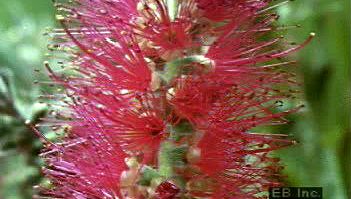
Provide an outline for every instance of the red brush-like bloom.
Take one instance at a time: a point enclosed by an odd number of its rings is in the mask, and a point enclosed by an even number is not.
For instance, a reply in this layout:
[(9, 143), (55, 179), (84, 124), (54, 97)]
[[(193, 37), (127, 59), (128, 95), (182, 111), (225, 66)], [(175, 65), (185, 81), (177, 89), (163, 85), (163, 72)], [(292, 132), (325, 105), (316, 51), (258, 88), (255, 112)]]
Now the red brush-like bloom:
[(121, 198), (126, 199), (157, 198), (161, 199), (186, 198), (241, 199), (262, 198), (269, 187), (279, 185), (281, 167), (277, 159), (270, 156), (269, 152), (295, 143), (280, 135), (253, 133), (253, 127), (286, 123), (285, 116), (299, 109), (295, 108), (282, 111), (279, 105), (290, 97), (298, 86), (293, 73), (283, 68), (295, 62), (281, 61), (284, 57), (306, 45), (312, 37), (301, 45), (285, 47), (283, 37), (272, 38), (271, 32), (279, 29), (273, 25), (277, 18), (268, 5), (271, 1), (263, 0), (166, 0), (81, 0), (55, 2), (58, 12), (57, 17), (63, 28), (53, 31), (54, 53), (64, 72), (45, 64), (54, 83), (64, 88), (64, 92), (48, 98), (54, 99), (52, 117), (44, 119), (43, 126), (51, 126), (58, 134), (57, 142), (53, 143), (42, 137), (46, 143), (42, 156), (48, 165), (42, 170), (52, 183), (39, 189), (41, 198), (110, 199)]
[(166, 138), (167, 132), (165, 125), (165, 121), (163, 121), (161, 113), (162, 108), (157, 106), (161, 105), (157, 99), (152, 99), (153, 97), (148, 96), (146, 97), (136, 97), (135, 102), (132, 102), (129, 106), (124, 109), (120, 106), (116, 110), (111, 112), (106, 110), (104, 114), (109, 121), (104, 124), (109, 127), (109, 132), (115, 139), (115, 141), (120, 143), (123, 149), (135, 155), (144, 154), (144, 162), (155, 161), (155, 154), (156, 156), (161, 141)]
[[(234, 118), (254, 117), (269, 121), (273, 119), (281, 117), (287, 114), (274, 114), (271, 108), (276, 106), (280, 101), (286, 99), (288, 95), (272, 87), (288, 82), (292, 74), (277, 73), (273, 72), (269, 69), (263, 68), (255, 70), (248, 68), (243, 68), (243, 71), (230, 72), (226, 73), (216, 72), (195, 78), (189, 78), (180, 80), (176, 89), (175, 95), (170, 102), (174, 105), (179, 115), (186, 118), (199, 128), (207, 127), (213, 121), (224, 121), (232, 118), (232, 122), (227, 126), (232, 127), (236, 127)], [(256, 126), (263, 123), (252, 122), (248, 120), (241, 123), (251, 127)], [(294, 84), (294, 82), (289, 83)]]
[(179, 14), (177, 18), (173, 21), (171, 16), (169, 14), (170, 10), (165, 3), (166, 2), (156, 0), (149, 5), (146, 1), (145, 3), (141, 2), (139, 7), (140, 13), (138, 17), (138, 21), (133, 25), (134, 29), (134, 33), (139, 36), (138, 38), (142, 40), (142, 44), (146, 52), (152, 51), (148, 53), (154, 52), (155, 55), (167, 56), (175, 51), (180, 51), (193, 46), (193, 43), (190, 36), (190, 32), (193, 24), (191, 21), (191, 10), (194, 6), (193, 0), (187, 1), (180, 1), (179, 10)]
[[(293, 141), (286, 140), (282, 137), (272, 135), (256, 134), (248, 132), (252, 127), (263, 125), (270, 125), (284, 123), (285, 121), (283, 117), (291, 111), (279, 113), (274, 113), (271, 108), (276, 106), (276, 101), (284, 97), (263, 91), (255, 90), (249, 92), (240, 86), (232, 86), (222, 93), (214, 91), (210, 103), (208, 113), (205, 119), (206, 123), (195, 124), (203, 134), (196, 148), (200, 151), (200, 158), (195, 164), (200, 170), (201, 174), (193, 180), (207, 182), (209, 187), (209, 193), (214, 198), (259, 198), (259, 194), (265, 191), (269, 187), (280, 185), (279, 184), (278, 174), (281, 167), (277, 163), (277, 159), (268, 156), (268, 152), (293, 144)], [(212, 180), (208, 183), (209, 177)], [(194, 195), (198, 195), (195, 191)]]
[(189, 33), (191, 26), (191, 22), (181, 21), (175, 21), (177, 22), (172, 22), (160, 24), (156, 24), (154, 25), (150, 24), (142, 30), (144, 32), (140, 34), (142, 34), (143, 38), (150, 42), (150, 45), (154, 46), (160, 55), (164, 55), (165, 53), (169, 53), (176, 50), (184, 50), (184, 49), (192, 46), (191, 39), (189, 37)]
[[(252, 198), (262, 198), (258, 195), (265, 191), (270, 187), (281, 185), (279, 181), (279, 172), (281, 168), (277, 163), (278, 159), (269, 157), (268, 152), (291, 144), (291, 142), (281, 139), (273, 138), (269, 136), (255, 135), (248, 133), (235, 133), (229, 134), (218, 129), (206, 132), (198, 146), (201, 150), (201, 158), (196, 164), (204, 174), (197, 177), (193, 180), (207, 183), (210, 195), (214, 198), (222, 198), (226, 199), (233, 198), (247, 199)], [(194, 196), (198, 195), (195, 191)]]
[(73, 107), (78, 114), (75, 122), (71, 123), (71, 130), (69, 136), (63, 139), (61, 143), (49, 146), (41, 155), (47, 161), (48, 165), (42, 172), (51, 179), (53, 189), (43, 190), (41, 194), (45, 197), (56, 198), (113, 198), (120, 197), (120, 190), (119, 183), (121, 174), (126, 168), (124, 161), (126, 155), (117, 143), (113, 141), (113, 138), (106, 133), (106, 129), (102, 125), (98, 118), (93, 118), (88, 107), (81, 106), (79, 107)]

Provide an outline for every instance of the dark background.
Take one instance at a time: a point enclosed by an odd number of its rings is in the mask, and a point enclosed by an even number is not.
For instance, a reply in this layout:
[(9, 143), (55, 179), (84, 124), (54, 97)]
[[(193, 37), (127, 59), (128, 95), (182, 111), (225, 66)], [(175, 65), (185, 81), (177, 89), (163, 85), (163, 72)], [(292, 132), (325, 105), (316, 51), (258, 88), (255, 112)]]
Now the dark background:
[[(291, 41), (302, 42), (313, 30), (317, 35), (313, 42), (294, 56), (299, 60), (298, 75), (304, 83), (304, 95), (306, 107), (302, 112), (289, 117), (291, 123), (282, 127), (272, 129), (272, 131), (291, 135), (301, 143), (297, 145), (280, 151), (278, 155), (282, 158), (285, 165), (285, 172), (289, 177), (285, 180), (289, 186), (320, 186), (324, 188), (324, 195), (326, 199), (346, 199), (351, 198), (351, 176), (350, 172), (351, 166), (350, 96), (350, 0), (299, 0), (290, 3), (278, 9), (281, 15), (280, 23), (287, 25), (301, 24), (301, 28), (295, 28), (289, 31), (287, 36)], [(39, 170), (41, 163), (37, 156), (41, 144), (23, 123), (27, 119), (35, 121), (47, 112), (47, 106), (38, 103), (38, 96), (43, 88), (32, 81), (45, 78), (43, 73), (35, 73), (36, 68), (42, 70), (42, 61), (49, 59), (46, 55), (48, 39), (42, 35), (48, 27), (54, 27), (54, 12), (50, 0), (13, 0), (9, 1), (1, 0), (0, 5), (0, 199), (26, 199), (31, 198), (32, 186), (44, 180), (40, 178)], [(54, 136), (48, 132), (47, 137)]]

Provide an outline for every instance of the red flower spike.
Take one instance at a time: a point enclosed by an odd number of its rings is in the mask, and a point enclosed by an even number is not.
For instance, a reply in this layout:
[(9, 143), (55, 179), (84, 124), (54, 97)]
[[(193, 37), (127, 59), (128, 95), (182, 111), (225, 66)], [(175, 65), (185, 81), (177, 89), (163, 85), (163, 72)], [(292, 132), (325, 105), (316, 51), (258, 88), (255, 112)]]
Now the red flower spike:
[[(106, 199), (148, 198), (169, 199), (186, 197), (236, 199), (247, 199), (262, 198), (269, 187), (280, 185), (279, 179), (281, 167), (278, 159), (269, 155), (271, 151), (295, 144), (282, 135), (252, 133), (254, 127), (287, 123), (285, 116), (300, 109), (281, 110), (281, 103), (291, 97), (299, 85), (295, 79), (295, 75), (282, 69), (296, 62), (279, 60), (303, 47), (311, 41), (313, 34), (302, 44), (281, 49), (279, 44), (284, 44), (284, 37), (272, 38), (271, 32), (280, 29), (273, 25), (278, 18), (268, 6), (270, 0), (180, 0), (176, 1), (156, 0), (56, 0), (55, 4), (59, 13), (58, 18), (63, 28), (52, 32), (54, 44), (50, 46), (63, 70), (58, 72), (45, 63), (47, 70), (54, 83), (64, 88), (64, 92), (54, 95), (43, 95), (50, 99), (53, 107), (49, 117), (36, 126), (51, 126), (53, 131), (65, 134), (54, 142), (45, 138), (34, 126), (30, 125), (46, 144), (41, 155), (47, 164), (43, 171), (51, 183), (50, 187), (39, 187), (39, 198)], [(170, 179), (178, 181), (176, 186)]]

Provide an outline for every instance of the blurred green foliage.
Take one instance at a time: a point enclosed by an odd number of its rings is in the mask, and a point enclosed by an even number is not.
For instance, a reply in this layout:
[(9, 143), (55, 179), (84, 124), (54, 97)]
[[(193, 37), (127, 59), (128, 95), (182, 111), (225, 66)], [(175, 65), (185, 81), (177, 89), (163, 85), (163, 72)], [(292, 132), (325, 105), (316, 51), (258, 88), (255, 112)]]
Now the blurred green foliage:
[[(294, 136), (300, 143), (279, 153), (286, 167), (285, 171), (289, 177), (285, 180), (291, 186), (323, 186), (326, 199), (346, 199), (351, 198), (351, 145), (350, 112), (351, 108), (350, 81), (350, 1), (340, 0), (299, 0), (278, 8), (281, 15), (280, 22), (284, 24), (301, 24), (302, 28), (290, 29), (287, 36), (290, 40), (299, 42), (306, 38), (311, 31), (318, 33), (313, 42), (303, 50), (298, 53), (297, 58), (300, 62), (299, 67), (301, 78), (304, 82), (304, 94), (307, 106), (303, 112), (291, 117), (292, 124), (278, 129), (280, 133), (286, 133)], [(39, 168), (40, 162), (37, 156), (40, 145), (37, 139), (23, 123), (28, 119), (34, 121), (41, 115), (45, 113), (46, 107), (37, 102), (40, 86), (33, 86), (33, 80), (44, 78), (33, 73), (34, 69), (41, 68), (46, 49), (47, 41), (42, 35), (47, 26), (53, 26), (53, 10), (50, 0), (13, 0), (11, 1), (0, 1), (0, 199), (24, 199), (31, 198), (32, 186), (40, 182)]]
[(289, 176), (288, 183), (294, 186), (323, 186), (326, 199), (346, 199), (351, 198), (350, 188), (351, 172), (351, 143), (350, 112), (351, 108), (350, 81), (350, 1), (338, 0), (331, 1), (327, 0), (310, 0), (306, 1), (300, 0), (280, 8), (281, 22), (285, 24), (301, 24), (302, 28), (290, 31), (287, 36), (294, 40), (300, 41), (308, 35), (309, 31), (314, 31), (317, 35), (311, 44), (298, 53), (299, 66), (304, 85), (304, 91), (307, 107), (304, 113), (293, 119), (294, 125), (290, 125), (286, 132), (293, 135), (301, 143), (296, 146), (281, 152), (286, 167), (286, 171)]
[(43, 78), (34, 74), (34, 68), (41, 68), (41, 62), (43, 61), (46, 48), (46, 39), (41, 35), (46, 26), (51, 26), (53, 21), (52, 16), (51, 2), (41, 0), (0, 1), (0, 198), (9, 199), (26, 199), (31, 198), (33, 185), (39, 182), (40, 178), (39, 169), (40, 162), (37, 156), (40, 148), (40, 144), (38, 140), (26, 125), (24, 124), (25, 120), (37, 120), (39, 116), (45, 112), (45, 107), (37, 102), (40, 86), (33, 86), (33, 80)]

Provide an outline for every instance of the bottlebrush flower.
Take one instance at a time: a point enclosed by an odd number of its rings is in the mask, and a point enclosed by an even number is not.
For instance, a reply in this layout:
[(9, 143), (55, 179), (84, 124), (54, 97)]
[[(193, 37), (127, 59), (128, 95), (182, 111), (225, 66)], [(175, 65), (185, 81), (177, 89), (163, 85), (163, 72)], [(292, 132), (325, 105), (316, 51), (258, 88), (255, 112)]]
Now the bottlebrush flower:
[(52, 115), (36, 126), (50, 126), (59, 134), (55, 144), (44, 138), (45, 147), (41, 155), (47, 164), (43, 171), (52, 183), (40, 186), (37, 198), (112, 198), (155, 198), (159, 199), (184, 198), (223, 198), (228, 199), (263, 198), (269, 187), (279, 185), (281, 167), (278, 159), (270, 156), (270, 152), (295, 143), (281, 135), (254, 133), (253, 127), (282, 124), (286, 123), (284, 116), (299, 109), (276, 110), (282, 100), (287, 100), (298, 87), (294, 74), (284, 68), (295, 62), (281, 60), (287, 55), (305, 46), (311, 39), (313, 35), (300, 45), (286, 47), (283, 37), (273, 38), (272, 32), (279, 30), (274, 24), (278, 16), (272, 12), (267, 0), (241, 0), (235, 1), (215, 0), (74, 0), (70, 1), (54, 1), (58, 11), (57, 17), (63, 28), (52, 31), (53, 43), (51, 50), (62, 70), (53, 70), (56, 66), (45, 65), (53, 82), (63, 88), (64, 92), (48, 96), (52, 101)]

